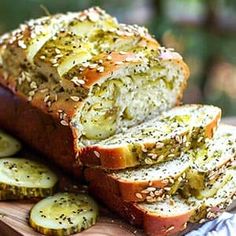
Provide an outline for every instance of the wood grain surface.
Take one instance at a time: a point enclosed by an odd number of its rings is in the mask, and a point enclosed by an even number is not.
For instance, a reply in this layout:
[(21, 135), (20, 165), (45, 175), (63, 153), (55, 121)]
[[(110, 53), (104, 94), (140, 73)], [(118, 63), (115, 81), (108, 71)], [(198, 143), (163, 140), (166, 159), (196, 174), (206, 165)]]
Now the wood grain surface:
[[(28, 220), (29, 212), (33, 204), (32, 202), (22, 201), (11, 201), (7, 202), (0, 202), (0, 236), (37, 236), (41, 235), (33, 230), (28, 224)], [(104, 207), (100, 205), (100, 216), (97, 224), (85, 231), (75, 235), (86, 236), (122, 236), (130, 236), (134, 235), (139, 236), (144, 236), (143, 231), (135, 228), (127, 223), (111, 212)], [(75, 192), (87, 191), (82, 186), (76, 187), (72, 180), (65, 176), (60, 173), (61, 177), (60, 176), (59, 190), (62, 191), (67, 190)], [(226, 119), (224, 121), (225, 123), (236, 124), (236, 119), (235, 117)], [(199, 226), (197, 225), (190, 225), (186, 232), (187, 232)], [(236, 212), (234, 207), (232, 212)], [(184, 232), (180, 235), (186, 234)]]

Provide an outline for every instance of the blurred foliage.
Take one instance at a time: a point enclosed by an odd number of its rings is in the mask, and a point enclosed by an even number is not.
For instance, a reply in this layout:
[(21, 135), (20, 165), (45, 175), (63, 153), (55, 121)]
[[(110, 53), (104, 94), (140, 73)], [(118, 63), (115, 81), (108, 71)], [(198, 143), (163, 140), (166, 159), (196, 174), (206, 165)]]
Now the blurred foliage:
[(191, 76), (188, 88), (185, 98), (185, 102), (198, 102), (211, 103), (223, 107), (224, 115), (236, 115), (236, 9), (236, 0), (148, 0), (115, 0), (111, 1), (107, 0), (48, 0), (0, 0), (0, 33), (16, 28), (21, 23), (28, 19), (38, 17), (49, 13), (52, 14), (60, 12), (77, 11), (93, 6), (99, 6), (118, 18), (120, 22), (131, 23), (137, 23), (147, 26), (152, 34), (167, 47), (173, 47), (184, 56), (184, 58), (191, 68)]

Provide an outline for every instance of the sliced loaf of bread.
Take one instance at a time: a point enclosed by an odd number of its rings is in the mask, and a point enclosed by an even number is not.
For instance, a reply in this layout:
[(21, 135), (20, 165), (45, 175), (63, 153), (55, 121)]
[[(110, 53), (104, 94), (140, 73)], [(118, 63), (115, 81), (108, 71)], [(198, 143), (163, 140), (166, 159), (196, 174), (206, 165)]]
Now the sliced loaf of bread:
[(176, 107), (162, 114), (161, 116), (147, 122), (141, 124), (122, 133), (113, 136), (96, 144), (85, 147), (80, 154), (80, 158), (83, 164), (87, 166), (100, 166), (109, 169), (123, 169), (128, 167), (132, 167), (140, 165), (150, 165), (174, 158), (190, 148), (199, 146), (204, 142), (206, 138), (211, 138), (217, 126), (221, 116), (221, 110), (216, 107), (208, 105), (195, 105), (193, 104)]
[[(181, 197), (180, 195), (176, 195), (169, 199), (166, 199), (159, 202), (151, 203), (136, 203), (126, 202), (112, 192), (107, 190), (109, 189), (101, 178), (96, 181), (91, 182), (89, 186), (90, 192), (107, 206), (114, 211), (129, 221), (130, 223), (144, 228), (146, 234), (152, 236), (160, 235), (158, 236), (170, 235), (178, 233), (186, 228), (188, 222), (199, 222), (201, 223), (207, 220), (215, 218), (229, 206), (235, 198), (236, 192), (236, 170), (228, 170), (228, 174), (232, 176), (221, 188), (216, 190), (216, 194), (213, 196), (203, 200), (199, 200), (193, 197), (190, 197), (186, 199)], [(212, 187), (217, 189), (218, 185)]]
[[(85, 177), (89, 183), (99, 176), (104, 179), (115, 194), (123, 199), (124, 201), (139, 202), (145, 201), (150, 202), (160, 201), (164, 198), (174, 194), (179, 188), (182, 194), (186, 197), (191, 194), (198, 198), (208, 197), (214, 194), (214, 190), (211, 191), (213, 182), (218, 181), (219, 188), (228, 178), (224, 176), (224, 180), (218, 179), (226, 169), (233, 165), (236, 157), (236, 127), (227, 125), (220, 124), (213, 138), (208, 141), (202, 147), (191, 150), (184, 154), (180, 157), (169, 161), (149, 166), (144, 166), (117, 171), (107, 171), (100, 168), (87, 168), (85, 171)], [(201, 192), (205, 188), (207, 189)]]

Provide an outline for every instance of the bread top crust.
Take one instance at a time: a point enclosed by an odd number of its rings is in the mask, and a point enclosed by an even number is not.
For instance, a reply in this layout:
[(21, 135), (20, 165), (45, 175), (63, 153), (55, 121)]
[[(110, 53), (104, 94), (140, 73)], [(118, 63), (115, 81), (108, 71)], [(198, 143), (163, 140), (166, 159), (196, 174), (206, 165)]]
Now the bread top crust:
[[(78, 80), (74, 78), (73, 82), (80, 90), (76, 97), (65, 92), (60, 93), (50, 92), (48, 91), (48, 87), (49, 83), (43, 83), (37, 90), (32, 98), (28, 95), (24, 94), (18, 87), (19, 81), (23, 78), (31, 80), (35, 76), (27, 72), (22, 72), (18, 78), (14, 76), (9, 74), (2, 68), (0, 68), (0, 83), (4, 86), (10, 89), (11, 91), (25, 99), (30, 101), (33, 105), (39, 108), (44, 112), (49, 113), (56, 118), (60, 118), (60, 114), (62, 113), (66, 114), (66, 121), (69, 122), (73, 117), (77, 111), (82, 105), (84, 100), (87, 96), (90, 88), (96, 83), (102, 80), (112, 74), (128, 66), (135, 65), (145, 68), (143, 59), (146, 59), (138, 56), (130, 51), (125, 54), (121, 54), (118, 52), (112, 52), (107, 54), (100, 54), (96, 61), (102, 60), (104, 62), (97, 68), (86, 68), (83, 72), (80, 78), (84, 78)], [(168, 51), (162, 51), (157, 59), (162, 58), (163, 62), (173, 61), (173, 63), (182, 64), (183, 70), (187, 79), (189, 75), (189, 70), (187, 66), (180, 57), (176, 58), (176, 53), (169, 52), (168, 57), (164, 54)], [(50, 96), (53, 100), (51, 103), (47, 103)], [(146, 61), (146, 69), (147, 67), (148, 61)], [(104, 68), (100, 71), (99, 68)], [(181, 94), (178, 95), (181, 97)]]

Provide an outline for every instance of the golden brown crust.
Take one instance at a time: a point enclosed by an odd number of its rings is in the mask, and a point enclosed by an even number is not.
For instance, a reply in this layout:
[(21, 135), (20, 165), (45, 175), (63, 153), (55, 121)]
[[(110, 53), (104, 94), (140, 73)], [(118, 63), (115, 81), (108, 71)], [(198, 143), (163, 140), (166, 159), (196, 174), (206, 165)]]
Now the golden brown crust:
[[(101, 62), (99, 67), (95, 68), (86, 68), (81, 75), (81, 76), (84, 80), (85, 84), (83, 85), (88, 88), (92, 86), (95, 83), (102, 79), (102, 78), (106, 78), (112, 75), (112, 73), (128, 66), (135, 65), (139, 65), (142, 61), (145, 58), (139, 57), (135, 54), (136, 53), (130, 52), (121, 53), (113, 51), (115, 52), (100, 54), (94, 61), (95, 63), (99, 61), (103, 61)], [(103, 68), (100, 72), (99, 68)]]
[(84, 172), (85, 179), (89, 182), (93, 181), (99, 178), (103, 179), (109, 187), (109, 189), (113, 189), (110, 191), (112, 192), (122, 199), (122, 200), (130, 202), (141, 202), (145, 200), (148, 195), (149, 194), (141, 191), (145, 190), (149, 187), (153, 187), (162, 189), (168, 185), (169, 181), (166, 180), (168, 179), (163, 179), (157, 180), (153, 179), (152, 181), (131, 181), (127, 180), (127, 181), (120, 179), (116, 176), (112, 174), (107, 173), (103, 170), (99, 168), (86, 168)]
[(74, 141), (76, 140), (70, 127), (61, 125), (59, 120), (54, 119), (50, 114), (46, 114), (31, 105), (25, 100), (14, 94), (4, 87), (0, 86), (0, 127), (8, 131), (16, 136), (48, 157), (54, 162), (58, 164), (61, 168), (75, 175), (80, 179), (81, 173), (81, 167), (75, 161), (76, 154), (74, 145)]

